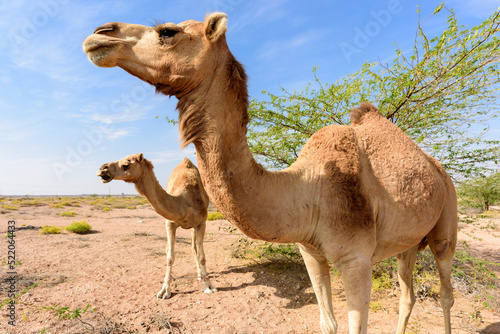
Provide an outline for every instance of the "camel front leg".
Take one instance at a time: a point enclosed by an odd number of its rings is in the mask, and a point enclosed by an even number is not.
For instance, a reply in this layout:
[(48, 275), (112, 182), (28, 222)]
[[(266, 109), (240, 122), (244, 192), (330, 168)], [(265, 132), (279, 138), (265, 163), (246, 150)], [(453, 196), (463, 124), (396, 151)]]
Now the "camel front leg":
[(342, 279), (345, 291), (348, 309), (349, 325), (349, 334), (367, 334), (368, 317), (371, 289), (372, 266), (370, 258), (360, 257), (354, 257), (356, 258), (343, 259), (337, 268), (341, 274)]
[(415, 299), (413, 285), (413, 269), (415, 264), (418, 246), (417, 245), (397, 255), (398, 267), (398, 276), (401, 293), (399, 308), (399, 316), (398, 325), (396, 333), (399, 334), (404, 334), (413, 307), (415, 303)]
[(171, 290), (170, 285), (172, 278), (171, 270), (175, 259), (174, 250), (176, 232), (178, 225), (172, 221), (166, 220), (167, 244), (166, 250), (167, 260), (167, 265), (166, 274), (164, 280), (163, 285), (161, 289), (157, 294), (157, 298), (166, 299), (171, 298)]
[(192, 235), (192, 250), (195, 260), (197, 266), (198, 276), (199, 279), (203, 280), (205, 293), (213, 293), (218, 291), (212, 284), (209, 279), (207, 270), (206, 269), (206, 259), (203, 244), (206, 226), (206, 223), (202, 223), (197, 228), (193, 228)]
[(309, 276), (310, 277), (320, 310), (320, 326), (323, 334), (335, 334), (337, 331), (337, 324), (333, 312), (329, 266), (328, 262), (325, 256), (319, 252), (301, 245), (299, 245), (300, 250), (304, 260)]

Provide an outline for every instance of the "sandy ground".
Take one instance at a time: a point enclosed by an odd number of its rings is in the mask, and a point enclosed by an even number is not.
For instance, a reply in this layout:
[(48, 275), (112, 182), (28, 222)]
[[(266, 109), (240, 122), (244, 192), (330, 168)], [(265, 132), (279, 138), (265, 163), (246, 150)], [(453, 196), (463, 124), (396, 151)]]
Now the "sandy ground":
[[(103, 213), (87, 204), (75, 209), (79, 216), (72, 218), (59, 217), (60, 209), (45, 206), (22, 208), (18, 211), (1, 214), (0, 232), (7, 234), (7, 220), (15, 219), (17, 228), (23, 225), (41, 226), (46, 225), (66, 226), (75, 221), (84, 219), (93, 226), (93, 234), (77, 235), (65, 231), (57, 235), (39, 235), (39, 230), (21, 230), (16, 233), (16, 259), (22, 263), (16, 267), (16, 288), (18, 292), (36, 283), (40, 283), (23, 295), (16, 307), (16, 326), (9, 325), (6, 306), (1, 308), (0, 333), (268, 333), (319, 333), (319, 309), (305, 267), (299, 264), (259, 262), (233, 258), (232, 253), (242, 234), (228, 231), (230, 224), (224, 220), (208, 222), (205, 244), (208, 271), (219, 292), (212, 294), (203, 294), (203, 284), (196, 279), (195, 263), (190, 250), (190, 231), (179, 229), (177, 237), (173, 295), (169, 300), (156, 299), (156, 293), (160, 290), (165, 272), (165, 254), (166, 236), (163, 220), (145, 204), (136, 210), (118, 209)], [(456, 292), (452, 316), (453, 333), (500, 333), (500, 314), (484, 307), (471, 296)], [(370, 311), (369, 333), (394, 333), (397, 325), (399, 291), (396, 286), (393, 291), (371, 296), (378, 306)], [(460, 240), (466, 240), (472, 251), (491, 261), (500, 262), (500, 229), (490, 230), (461, 224)], [(429, 298), (417, 302), (410, 320), (408, 333), (443, 333), (442, 315), (438, 300)], [(340, 280), (333, 278), (334, 309), (340, 333), (348, 333), (347, 308)], [(93, 312), (86, 312), (78, 319), (61, 320), (53, 310), (44, 310), (37, 306), (57, 306), (71, 309), (98, 308)], [(7, 299), (8, 281), (8, 266), (3, 263), (1, 274), (1, 300)], [(7, 241), (2, 246), (0, 258), (7, 259)], [(494, 223), (500, 226), (498, 218)]]

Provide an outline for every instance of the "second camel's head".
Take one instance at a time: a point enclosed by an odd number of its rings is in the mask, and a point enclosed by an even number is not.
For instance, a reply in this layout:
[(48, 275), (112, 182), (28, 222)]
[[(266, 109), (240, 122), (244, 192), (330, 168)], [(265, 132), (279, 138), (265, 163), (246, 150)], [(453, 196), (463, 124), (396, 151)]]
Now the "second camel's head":
[(144, 158), (142, 153), (127, 156), (120, 160), (104, 164), (100, 168), (97, 173), (97, 176), (100, 177), (103, 183), (107, 183), (113, 180), (122, 180), (126, 182), (134, 183), (140, 179), (144, 172), (145, 168), (152, 168), (151, 164), (148, 160)]

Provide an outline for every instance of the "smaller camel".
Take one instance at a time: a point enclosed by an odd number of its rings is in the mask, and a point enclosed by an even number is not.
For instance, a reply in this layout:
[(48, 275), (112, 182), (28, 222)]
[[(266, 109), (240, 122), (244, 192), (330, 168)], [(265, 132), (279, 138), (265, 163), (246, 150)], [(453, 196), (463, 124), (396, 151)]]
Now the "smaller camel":
[(185, 229), (192, 228), (192, 250), (197, 265), (198, 279), (204, 280), (204, 293), (212, 293), (217, 291), (210, 282), (205, 263), (205, 255), (203, 245), (209, 200), (202, 183), (198, 169), (187, 157), (178, 165), (174, 169), (168, 180), (166, 190), (162, 188), (153, 171), (153, 165), (149, 160), (145, 159), (142, 153), (130, 155), (118, 161), (103, 164), (97, 173), (104, 184), (115, 179), (134, 184), (138, 193), (146, 198), (156, 212), (166, 219), (167, 243), (167, 269), (162, 288), (157, 294), (158, 298), (166, 299), (171, 297), (171, 286), (172, 276), (171, 272), (174, 261), (174, 248), (176, 231), (179, 226)]

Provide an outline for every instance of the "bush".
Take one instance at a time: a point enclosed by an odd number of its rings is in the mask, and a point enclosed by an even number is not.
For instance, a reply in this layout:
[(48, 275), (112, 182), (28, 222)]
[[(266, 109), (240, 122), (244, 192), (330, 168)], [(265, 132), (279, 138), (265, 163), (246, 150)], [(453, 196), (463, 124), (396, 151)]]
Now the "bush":
[(2, 208), (8, 210), (18, 210), (19, 208), (19, 207), (12, 205), (2, 205)]
[(225, 217), (219, 212), (211, 212), (213, 213), (209, 213), (207, 217), (207, 220), (211, 221), (212, 220), (225, 219)]
[(80, 222), (73, 222), (70, 226), (66, 227), (66, 231), (67, 230), (74, 233), (81, 234), (91, 233), (90, 232), (92, 229), (91, 225), (89, 225), (86, 221), (82, 221)]
[(80, 207), (80, 204), (78, 202), (64, 201), (59, 204), (63, 206), (76, 207)]
[(299, 248), (296, 244), (278, 244), (247, 239), (246, 237), (241, 237), (238, 242), (230, 245), (234, 247), (232, 255), (234, 258), (238, 258), (252, 260), (263, 260), (271, 262), (287, 263), (288, 262), (303, 263), (303, 261)]
[(77, 215), (77, 213), (73, 211), (64, 211), (66, 212), (61, 212), (60, 215), (64, 217), (73, 217)]
[(28, 201), (23, 201), (21, 204), (21, 206), (32, 207), (32, 206), (36, 207), (38, 206), (42, 206), (47, 205), (38, 200), (26, 200)]
[(40, 235), (47, 234), (60, 234), (62, 229), (59, 227), (49, 225), (45, 225), (40, 228), (42, 228), (39, 233)]

